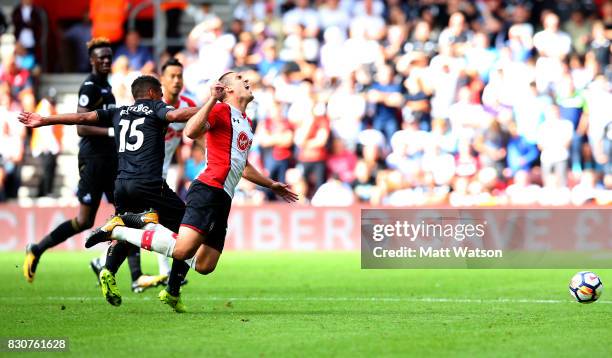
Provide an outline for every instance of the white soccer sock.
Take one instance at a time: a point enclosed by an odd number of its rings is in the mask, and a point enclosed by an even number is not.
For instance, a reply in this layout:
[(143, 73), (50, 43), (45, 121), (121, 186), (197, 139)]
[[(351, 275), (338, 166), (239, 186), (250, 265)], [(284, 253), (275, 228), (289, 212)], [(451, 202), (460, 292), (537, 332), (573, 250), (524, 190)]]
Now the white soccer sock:
[(124, 227), (123, 226), (115, 227), (112, 233), (112, 238), (118, 240), (126, 241), (134, 245), (150, 251), (153, 251), (164, 255), (168, 257), (172, 257), (176, 241), (176, 234), (171, 231), (160, 224), (157, 224), (154, 230), (143, 230)]
[(190, 267), (191, 268), (195, 270), (196, 268), (196, 258), (195, 254), (192, 258), (185, 260), (185, 264), (186, 262)]
[(99, 257), (99, 262), (103, 268), (105, 265), (108, 252), (108, 250), (110, 247), (110, 245), (108, 245), (105, 250), (103, 250)]
[(171, 268), (169, 264), (169, 261), (167, 257), (163, 255), (158, 253), (157, 256), (158, 260), (159, 274), (162, 275), (169, 275)]

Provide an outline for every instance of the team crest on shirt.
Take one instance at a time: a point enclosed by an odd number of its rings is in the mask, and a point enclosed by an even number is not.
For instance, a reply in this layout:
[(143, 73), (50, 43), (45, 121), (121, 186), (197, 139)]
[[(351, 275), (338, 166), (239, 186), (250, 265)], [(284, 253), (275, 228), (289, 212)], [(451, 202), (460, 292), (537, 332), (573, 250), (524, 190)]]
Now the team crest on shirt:
[(237, 140), (237, 145), (240, 151), (246, 151), (250, 146), (252, 141), (250, 140), (249, 139), (248, 135), (243, 131), (239, 133)]

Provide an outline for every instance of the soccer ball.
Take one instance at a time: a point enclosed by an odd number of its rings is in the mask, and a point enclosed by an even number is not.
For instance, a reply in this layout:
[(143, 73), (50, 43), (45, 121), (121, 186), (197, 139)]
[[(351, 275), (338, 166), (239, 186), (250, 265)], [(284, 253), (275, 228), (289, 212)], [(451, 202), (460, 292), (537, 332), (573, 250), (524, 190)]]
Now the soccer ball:
[(569, 286), (569, 290), (572, 297), (580, 303), (592, 303), (599, 299), (603, 292), (603, 284), (600, 279), (595, 273), (588, 271), (582, 271), (574, 275), (571, 280)]

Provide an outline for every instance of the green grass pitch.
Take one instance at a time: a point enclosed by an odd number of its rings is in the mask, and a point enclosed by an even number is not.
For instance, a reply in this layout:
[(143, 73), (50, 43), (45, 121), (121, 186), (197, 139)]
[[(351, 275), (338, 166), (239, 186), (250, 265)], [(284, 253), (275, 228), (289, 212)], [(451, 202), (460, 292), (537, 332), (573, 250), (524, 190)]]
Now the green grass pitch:
[[(22, 253), (0, 253), (0, 305), (0, 337), (68, 337), (71, 356), (140, 357), (296, 356), (510, 356), (609, 356), (612, 352), (612, 292), (605, 292), (599, 303), (583, 305), (573, 302), (567, 291), (568, 281), (577, 270), (360, 270), (359, 253), (224, 253), (216, 272), (208, 277), (191, 273), (182, 295), (190, 313), (178, 315), (157, 300), (158, 288), (137, 295), (130, 291), (127, 264), (122, 267), (117, 279), (124, 301), (122, 307), (112, 307), (104, 301), (88, 266), (92, 252), (71, 253), (50, 251), (42, 258), (34, 284), (27, 284), (21, 275)], [(157, 272), (155, 257), (143, 252), (144, 272)], [(612, 270), (597, 270), (604, 283), (612, 282)], [(19, 355), (40, 356), (40, 352)]]

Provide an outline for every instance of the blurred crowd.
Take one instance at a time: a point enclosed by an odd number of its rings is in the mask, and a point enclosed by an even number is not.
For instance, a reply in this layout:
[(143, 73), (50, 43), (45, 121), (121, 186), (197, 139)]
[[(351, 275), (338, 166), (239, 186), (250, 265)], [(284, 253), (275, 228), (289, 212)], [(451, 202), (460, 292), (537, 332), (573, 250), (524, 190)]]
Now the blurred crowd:
[[(256, 101), (247, 109), (257, 128), (250, 159), (274, 179), (288, 183), (300, 194), (302, 202), (320, 206), (363, 204), (399, 206), (449, 204), (455, 206), (612, 204), (612, 104), (611, 78), (612, 1), (434, 0), (285, 0), (250, 0), (239, 2), (229, 21), (223, 21), (209, 4), (188, 8), (198, 23), (188, 35), (183, 49), (155, 61), (149, 48), (141, 46), (138, 31), (128, 31), (121, 46), (116, 49), (111, 82), (119, 105), (130, 103), (129, 84), (139, 73), (152, 74), (168, 56), (176, 56), (185, 66), (185, 94), (201, 103), (206, 99), (210, 82), (229, 69), (241, 70), (251, 81)], [(32, 69), (25, 69), (15, 47), (15, 55), (2, 58), (2, 139), (23, 140), (23, 128), (10, 125), (7, 113), (23, 107), (28, 81), (14, 74), (31, 77)], [(186, 141), (177, 154), (177, 189), (181, 194), (205, 164), (205, 151), (201, 143)], [(274, 196), (242, 180), (234, 201), (250, 205), (275, 200)], [(24, 153), (2, 153), (5, 178), (14, 159)], [(5, 85), (4, 75), (12, 72), (12, 83)], [(10, 151), (19, 146), (1, 146)]]
[(22, 165), (27, 156), (34, 157), (43, 170), (52, 175), (42, 177), (36, 188), (38, 197), (50, 194), (52, 190), (55, 168), (55, 158), (61, 149), (62, 127), (39, 129), (27, 133), (25, 129), (17, 120), (18, 113), (23, 110), (49, 114), (53, 113), (55, 104), (52, 94), (37, 99), (35, 90), (41, 71), (39, 66), (41, 57), (40, 42), (44, 10), (34, 4), (32, 0), (21, 0), (12, 10), (8, 18), (0, 11), (0, 36), (4, 36), (10, 29), (14, 44), (7, 49), (3, 44), (0, 65), (0, 201), (17, 198), (19, 189), (22, 183), (21, 176)]

